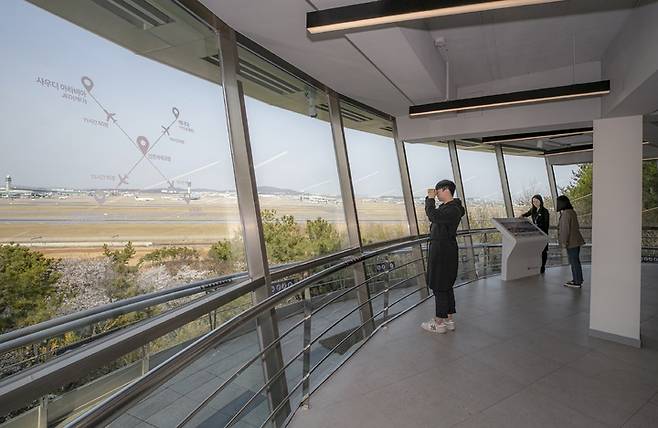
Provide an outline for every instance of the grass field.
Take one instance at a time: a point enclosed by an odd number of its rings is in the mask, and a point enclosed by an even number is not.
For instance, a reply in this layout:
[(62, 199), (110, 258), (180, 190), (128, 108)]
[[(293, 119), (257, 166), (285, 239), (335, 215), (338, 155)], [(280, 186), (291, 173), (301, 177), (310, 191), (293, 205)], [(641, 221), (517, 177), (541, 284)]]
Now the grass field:
[[(109, 196), (103, 203), (99, 203), (92, 197), (84, 195), (72, 195), (65, 199), (46, 198), (30, 199), (0, 199), (0, 243), (16, 243), (32, 247), (47, 255), (64, 258), (73, 257), (96, 257), (102, 254), (102, 244), (119, 247), (131, 240), (139, 257), (156, 248), (169, 245), (182, 245), (206, 251), (211, 244), (224, 239), (231, 239), (240, 235), (241, 228), (236, 199), (222, 195), (208, 195), (189, 203), (163, 195), (148, 195), (153, 200), (137, 200), (133, 197)], [(363, 236), (372, 235), (372, 241), (401, 236), (408, 232), (403, 204), (381, 201), (359, 200), (357, 208)], [(300, 223), (320, 217), (334, 224), (341, 234), (345, 231), (343, 205), (335, 202), (313, 202), (290, 196), (262, 196), (260, 200), (261, 209), (275, 209), (278, 215), (292, 215)]]

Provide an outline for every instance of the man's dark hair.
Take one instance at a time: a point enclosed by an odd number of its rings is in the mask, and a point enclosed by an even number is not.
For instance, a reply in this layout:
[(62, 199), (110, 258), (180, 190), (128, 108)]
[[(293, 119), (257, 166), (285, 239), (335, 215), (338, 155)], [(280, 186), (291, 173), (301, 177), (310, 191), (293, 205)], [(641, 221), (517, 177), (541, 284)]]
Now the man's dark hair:
[(438, 182), (435, 187), (436, 190), (441, 189), (445, 189), (447, 188), (450, 192), (453, 197), (456, 189), (456, 186), (454, 182), (450, 180), (445, 179)]

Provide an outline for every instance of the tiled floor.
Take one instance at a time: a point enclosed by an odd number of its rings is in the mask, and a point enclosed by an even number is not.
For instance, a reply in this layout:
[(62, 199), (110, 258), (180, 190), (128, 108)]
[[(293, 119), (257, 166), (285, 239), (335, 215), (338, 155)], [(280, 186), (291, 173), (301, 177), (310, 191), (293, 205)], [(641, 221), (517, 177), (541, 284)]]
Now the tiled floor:
[[(497, 276), (457, 289), (457, 314), (457, 332), (439, 335), (422, 331), (418, 325), (433, 314), (432, 300), (392, 323), (386, 330), (381, 331), (325, 383), (311, 398), (311, 409), (298, 411), (290, 426), (296, 427), (509, 427), (658, 427), (658, 265), (644, 265), (643, 270), (642, 330), (643, 348), (637, 349), (594, 338), (588, 336), (589, 285), (578, 291), (560, 286), (568, 277), (568, 268), (550, 268), (544, 277), (503, 283)], [(590, 274), (586, 266), (586, 282)]]

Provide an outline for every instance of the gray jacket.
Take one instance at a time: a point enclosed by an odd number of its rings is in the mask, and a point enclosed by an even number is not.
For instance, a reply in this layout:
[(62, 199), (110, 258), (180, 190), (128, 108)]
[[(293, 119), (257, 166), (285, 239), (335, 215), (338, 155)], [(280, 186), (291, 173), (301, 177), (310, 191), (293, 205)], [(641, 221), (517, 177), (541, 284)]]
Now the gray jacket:
[(573, 248), (581, 246), (585, 244), (585, 242), (580, 232), (577, 215), (573, 209), (565, 209), (560, 212), (558, 236), (560, 245), (565, 248)]

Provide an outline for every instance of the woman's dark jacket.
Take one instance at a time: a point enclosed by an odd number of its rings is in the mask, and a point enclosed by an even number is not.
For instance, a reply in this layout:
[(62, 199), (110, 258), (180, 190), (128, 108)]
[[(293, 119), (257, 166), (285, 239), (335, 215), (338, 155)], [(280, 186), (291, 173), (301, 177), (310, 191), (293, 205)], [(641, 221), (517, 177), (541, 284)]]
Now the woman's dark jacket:
[(544, 233), (548, 234), (550, 222), (549, 217), (549, 211), (544, 207), (537, 209), (533, 207), (528, 211), (521, 216), (526, 217), (531, 217), (533, 223), (539, 227)]
[(425, 198), (425, 211), (431, 223), (430, 230), (430, 241), (427, 271), (427, 281), (428, 287), (435, 291), (444, 291), (453, 287), (457, 276), (458, 266), (458, 249), (456, 237), (456, 232), (462, 217), (465, 211), (460, 200), (456, 198), (437, 207), (434, 198)]

